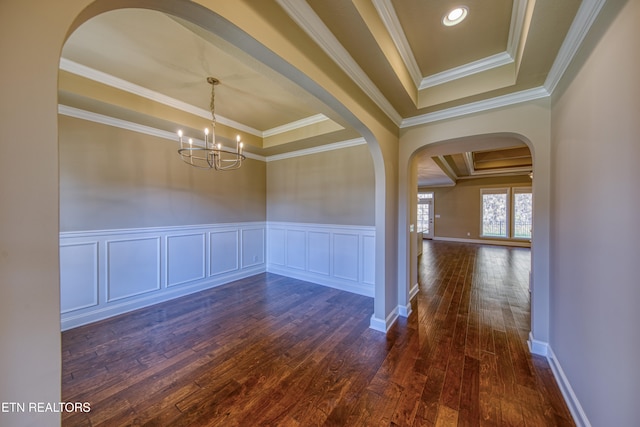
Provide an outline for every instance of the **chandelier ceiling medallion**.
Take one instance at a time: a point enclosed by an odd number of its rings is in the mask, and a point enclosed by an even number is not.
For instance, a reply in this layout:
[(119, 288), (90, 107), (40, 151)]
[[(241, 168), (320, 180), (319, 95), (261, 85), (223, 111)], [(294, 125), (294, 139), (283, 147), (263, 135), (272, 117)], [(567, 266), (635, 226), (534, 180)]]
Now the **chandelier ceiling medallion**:
[(227, 170), (239, 169), (246, 158), (243, 152), (243, 145), (238, 134), (237, 138), (235, 150), (223, 147), (221, 143), (216, 143), (215, 126), (216, 126), (215, 107), (215, 88), (220, 82), (217, 78), (209, 77), (205, 80), (212, 86), (211, 92), (210, 107), (212, 118), (212, 123), (211, 138), (209, 138), (209, 129), (205, 127), (204, 134), (204, 146), (194, 146), (193, 138), (189, 138), (185, 141), (182, 130), (178, 130), (179, 141), (180, 147), (178, 152), (182, 160), (192, 166), (204, 169)]

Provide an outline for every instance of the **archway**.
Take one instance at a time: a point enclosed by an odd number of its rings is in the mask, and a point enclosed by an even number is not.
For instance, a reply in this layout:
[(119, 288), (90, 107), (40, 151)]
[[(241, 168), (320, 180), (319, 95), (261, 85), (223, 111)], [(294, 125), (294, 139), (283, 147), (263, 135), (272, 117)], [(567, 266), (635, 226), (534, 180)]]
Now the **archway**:
[[(73, 0), (64, 7), (43, 11), (42, 5), (35, 1), (3, 4), (1, 18), (6, 37), (2, 37), (4, 81), (2, 90), (7, 89), (1, 103), (4, 118), (15, 126), (5, 134), (6, 141), (22, 141), (27, 128), (32, 140), (37, 142), (37, 155), (31, 157), (28, 167), (16, 160), (14, 144), (1, 144), (3, 181), (13, 185), (3, 187), (3, 196), (10, 201), (2, 209), (3, 241), (11, 245), (1, 251), (5, 266), (0, 275), (9, 293), (0, 307), (3, 314), (3, 339), (12, 348), (3, 354), (2, 375), (7, 386), (2, 392), (2, 401), (28, 401), (58, 402), (60, 398), (59, 236), (57, 142), (57, 81), (60, 51), (67, 36), (89, 18), (110, 10), (131, 7), (150, 8), (181, 17), (207, 29), (215, 28), (241, 49), (254, 52), (256, 58), (285, 75), (329, 106), (363, 135), (371, 148), (376, 173), (376, 291), (374, 319), (383, 321), (396, 305), (397, 289), (393, 283), (397, 274), (396, 247), (397, 136), (393, 124), (372, 101), (360, 95), (360, 91), (326, 55), (294, 26), (277, 26), (270, 20), (286, 19), (281, 10), (268, 10), (267, 4), (203, 1), (199, 3), (170, 0), (155, 2), (139, 0), (106, 1)], [(56, 423), (54, 414), (19, 414), (8, 422), (14, 425), (28, 424)]]
[(399, 307), (409, 307), (415, 278), (410, 275), (416, 270), (415, 244), (410, 240), (409, 225), (411, 224), (412, 200), (416, 198), (416, 186), (412, 185), (412, 163), (415, 156), (420, 150), (429, 150), (434, 153), (450, 144), (471, 145), (476, 137), (484, 135), (508, 135), (516, 137), (528, 145), (534, 159), (533, 165), (535, 180), (533, 184), (534, 213), (533, 218), (533, 227), (536, 231), (532, 238), (531, 301), (531, 331), (529, 343), (532, 352), (540, 353), (548, 340), (549, 310), (549, 220), (550, 178), (549, 174), (550, 162), (550, 109), (547, 100), (524, 103), (505, 109), (498, 109), (406, 129), (402, 133), (400, 143), (400, 162), (402, 173), (399, 178), (399, 219), (398, 224), (399, 240), (398, 261)]

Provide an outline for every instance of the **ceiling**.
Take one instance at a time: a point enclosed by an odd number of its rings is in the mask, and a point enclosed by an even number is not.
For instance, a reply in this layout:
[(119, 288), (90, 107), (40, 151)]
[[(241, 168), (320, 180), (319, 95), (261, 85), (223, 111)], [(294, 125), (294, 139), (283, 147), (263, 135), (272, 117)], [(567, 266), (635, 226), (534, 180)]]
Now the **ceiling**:
[[(221, 136), (241, 131), (249, 153), (266, 156), (357, 139), (359, 135), (319, 101), (282, 76), (219, 37), (181, 19), (155, 11), (139, 9), (123, 9), (101, 14), (83, 24), (70, 36), (62, 52), (59, 101), (62, 106), (134, 122), (167, 132), (175, 132), (179, 126), (196, 133), (210, 121), (209, 103), (211, 86), (205, 81), (208, 76), (217, 77), (215, 112)], [(462, 2), (447, 0), (274, 0), (272, 7), (281, 8), (325, 50), (401, 129), (432, 115), (471, 104), (544, 87), (582, 2), (578, 0), (463, 0), (469, 16), (457, 26), (447, 27), (442, 24), (443, 15)], [(481, 138), (447, 146), (418, 156), (419, 185), (451, 185), (459, 179), (509, 173), (530, 173), (531, 156), (523, 142), (510, 136), (488, 140)]]

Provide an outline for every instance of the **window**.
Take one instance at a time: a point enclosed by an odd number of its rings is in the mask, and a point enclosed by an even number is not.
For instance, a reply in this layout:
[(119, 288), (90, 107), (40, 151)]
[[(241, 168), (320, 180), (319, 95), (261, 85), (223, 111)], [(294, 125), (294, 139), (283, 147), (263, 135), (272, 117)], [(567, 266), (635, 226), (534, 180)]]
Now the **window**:
[(526, 188), (514, 188), (513, 201), (513, 238), (522, 239), (531, 239), (532, 221), (532, 198), (531, 187)]
[(505, 188), (499, 189), (481, 189), (481, 206), (482, 214), (481, 237), (497, 237), (508, 238), (509, 222), (508, 224), (509, 214), (508, 210), (509, 204), (509, 189)]
[(422, 232), (428, 235), (431, 233), (431, 225), (433, 213), (432, 211), (433, 207), (433, 195), (432, 191), (427, 193), (418, 193), (418, 202), (417, 209), (418, 207), (417, 218), (417, 231)]
[(530, 187), (516, 187), (512, 189), (507, 188), (481, 189), (481, 212), (482, 216), (481, 233), (481, 237), (525, 239), (531, 239), (532, 221), (532, 193)]

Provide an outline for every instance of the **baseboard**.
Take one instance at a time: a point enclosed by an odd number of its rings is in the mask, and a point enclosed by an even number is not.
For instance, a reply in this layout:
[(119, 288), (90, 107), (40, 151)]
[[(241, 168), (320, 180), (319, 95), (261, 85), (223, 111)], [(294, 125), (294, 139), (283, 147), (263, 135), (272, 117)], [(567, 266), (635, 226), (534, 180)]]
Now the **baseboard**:
[(386, 333), (393, 325), (397, 320), (399, 315), (397, 306), (387, 317), (385, 320), (375, 317), (375, 313), (371, 317), (370, 324), (370, 328), (378, 331)]
[(412, 312), (411, 304), (410, 303), (405, 306), (398, 306), (398, 312), (399, 316), (404, 317), (406, 318), (410, 316)]
[(372, 286), (355, 283), (345, 280), (340, 280), (331, 277), (318, 274), (314, 274), (306, 271), (283, 267), (275, 265), (267, 265), (267, 272), (276, 274), (328, 287), (365, 296), (370, 297), (374, 297), (374, 290)]
[(575, 422), (578, 427), (591, 427), (589, 420), (571, 386), (571, 385), (555, 355), (549, 346), (547, 357), (548, 360), (559, 387)]
[(419, 284), (417, 283), (415, 283), (411, 289), (409, 295), (409, 301), (413, 300), (413, 299), (419, 292)]
[(531, 332), (529, 334), (528, 346), (531, 353), (542, 356), (548, 356), (549, 347), (548, 343), (534, 339), (534, 338)]
[(493, 239), (470, 239), (462, 238), (446, 237), (436, 236), (431, 240), (456, 242), (467, 243), (481, 244), (492, 245), (509, 246), (518, 247), (531, 247), (531, 243), (528, 241), (499, 240)]
[(411, 301), (417, 294), (419, 290), (418, 284), (416, 283), (412, 288), (409, 293), (409, 303), (405, 306), (398, 306), (398, 310), (399, 316), (407, 318), (411, 315), (412, 312)]

